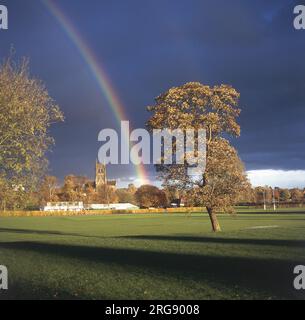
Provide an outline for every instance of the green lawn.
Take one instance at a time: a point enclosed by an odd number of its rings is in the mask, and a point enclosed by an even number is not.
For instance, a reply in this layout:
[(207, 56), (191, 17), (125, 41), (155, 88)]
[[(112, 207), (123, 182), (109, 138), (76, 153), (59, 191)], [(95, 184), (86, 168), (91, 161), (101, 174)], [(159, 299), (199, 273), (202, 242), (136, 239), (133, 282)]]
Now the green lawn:
[(305, 264), (305, 215), (291, 209), (291, 214), (283, 212), (276, 214), (243, 213), (236, 216), (220, 216), (223, 233), (214, 235), (211, 231), (210, 223), (206, 215), (198, 214), (187, 216), (183, 214), (157, 215), (128, 215), (69, 217), (0, 218), (0, 265), (7, 265), (9, 272), (9, 288), (8, 292), (0, 291), (0, 298), (25, 298), (58, 299), (62, 298), (91, 299), (262, 299), (305, 298), (304, 292), (299, 292), (293, 289), (293, 267), (298, 264)]

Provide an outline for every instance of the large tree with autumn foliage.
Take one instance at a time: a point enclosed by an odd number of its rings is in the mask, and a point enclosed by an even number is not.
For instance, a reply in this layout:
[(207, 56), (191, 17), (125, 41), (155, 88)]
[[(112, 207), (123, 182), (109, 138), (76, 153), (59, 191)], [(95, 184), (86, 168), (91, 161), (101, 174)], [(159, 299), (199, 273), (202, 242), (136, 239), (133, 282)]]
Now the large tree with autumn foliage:
[[(222, 85), (212, 87), (195, 82), (191, 82), (179, 87), (175, 87), (160, 95), (153, 106), (148, 107), (148, 111), (152, 113), (147, 125), (150, 130), (157, 129), (166, 129), (173, 130), (178, 129), (187, 130), (192, 129), (196, 130), (206, 129), (206, 168), (196, 177), (188, 175), (188, 163), (175, 165), (161, 164), (156, 167), (165, 186), (174, 186), (179, 189), (187, 191), (188, 197), (192, 197), (197, 204), (204, 205), (207, 209), (212, 225), (213, 231), (221, 231), (216, 212), (220, 211), (227, 212), (233, 212), (233, 206), (240, 192), (249, 186), (242, 163), (236, 151), (225, 137), (229, 136), (236, 137), (240, 136), (240, 125), (236, 122), (241, 110), (238, 108), (239, 94), (232, 86)], [(163, 158), (170, 157), (164, 149)], [(198, 135), (196, 145), (201, 142)], [(177, 150), (175, 144), (173, 140), (173, 150)]]
[(143, 185), (135, 192), (135, 197), (137, 204), (138, 205), (142, 208), (147, 208), (152, 207), (156, 208), (163, 207), (167, 207), (168, 203), (168, 200), (165, 192), (164, 191), (159, 189), (158, 187), (150, 185)]
[(30, 76), (29, 72), (28, 61), (24, 60), (19, 63), (15, 63), (10, 57), (0, 67), (0, 176), (10, 190), (7, 194), (31, 191), (33, 187), (37, 187), (41, 179), (46, 172), (47, 164), (46, 154), (49, 149), (54, 143), (54, 139), (50, 136), (49, 129), (52, 124), (63, 120), (63, 115), (59, 108), (54, 102), (48, 93), (41, 81)]

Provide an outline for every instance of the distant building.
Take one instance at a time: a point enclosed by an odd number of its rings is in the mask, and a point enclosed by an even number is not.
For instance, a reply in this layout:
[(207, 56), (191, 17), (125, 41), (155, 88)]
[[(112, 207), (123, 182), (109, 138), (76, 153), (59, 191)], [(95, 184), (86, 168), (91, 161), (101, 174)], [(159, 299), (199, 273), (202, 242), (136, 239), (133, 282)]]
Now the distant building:
[(86, 210), (135, 210), (140, 208), (130, 203), (125, 203), (103, 204), (92, 204), (84, 205), (83, 202), (49, 202), (43, 209), (43, 211), (48, 212), (69, 211), (80, 212)]
[(178, 199), (173, 199), (173, 201), (171, 203), (171, 207), (183, 207), (185, 206), (183, 198), (176, 198)]
[(91, 210), (134, 210), (139, 209), (139, 207), (129, 203), (115, 203), (113, 204), (90, 204), (86, 206), (86, 209)]
[(107, 180), (107, 176), (106, 165), (104, 164), (102, 164), (97, 161), (96, 162), (96, 166), (95, 183), (95, 187), (96, 191), (102, 190), (101, 189), (105, 186), (109, 186), (115, 189), (116, 189), (116, 181), (114, 180)]
[(51, 212), (58, 211), (79, 211), (79, 212), (84, 210), (84, 206), (83, 202), (49, 202), (43, 209), (43, 211), (53, 211)]

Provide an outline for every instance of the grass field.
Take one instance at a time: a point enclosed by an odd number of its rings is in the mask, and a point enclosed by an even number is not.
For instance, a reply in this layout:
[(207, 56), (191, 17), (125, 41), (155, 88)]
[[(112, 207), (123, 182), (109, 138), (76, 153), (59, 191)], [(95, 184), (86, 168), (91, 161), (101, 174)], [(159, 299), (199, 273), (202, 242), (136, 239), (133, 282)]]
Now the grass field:
[(293, 269), (295, 265), (305, 264), (305, 215), (298, 210), (289, 210), (294, 213), (281, 212), (276, 214), (242, 213), (235, 216), (220, 215), (220, 220), (223, 230), (222, 234), (212, 234), (208, 216), (202, 214), (140, 215), (123, 215), (71, 217), (0, 218), (0, 265), (7, 265), (9, 272), (9, 291), (0, 291), (0, 298), (79, 299), (277, 299), (293, 298), (305, 299), (304, 293), (293, 289)]

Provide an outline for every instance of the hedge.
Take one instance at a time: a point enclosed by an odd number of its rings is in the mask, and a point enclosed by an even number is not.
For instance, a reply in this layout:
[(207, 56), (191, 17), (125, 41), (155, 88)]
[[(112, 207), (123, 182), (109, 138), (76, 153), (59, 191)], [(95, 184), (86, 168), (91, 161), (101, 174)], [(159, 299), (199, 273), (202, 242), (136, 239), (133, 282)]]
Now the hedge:
[(0, 217), (35, 217), (68, 216), (104, 215), (119, 214), (147, 214), (154, 213), (158, 214), (171, 213), (180, 213), (203, 212), (207, 209), (198, 207), (186, 208), (175, 208), (161, 209), (163, 208), (157, 209), (146, 209), (124, 210), (85, 210), (80, 212), (68, 211), (55, 211), (51, 212), (47, 211), (4, 211), (0, 212)]

